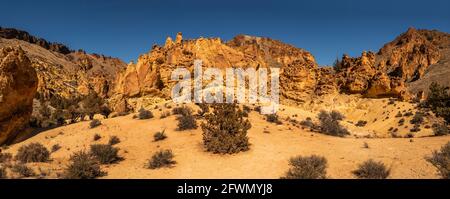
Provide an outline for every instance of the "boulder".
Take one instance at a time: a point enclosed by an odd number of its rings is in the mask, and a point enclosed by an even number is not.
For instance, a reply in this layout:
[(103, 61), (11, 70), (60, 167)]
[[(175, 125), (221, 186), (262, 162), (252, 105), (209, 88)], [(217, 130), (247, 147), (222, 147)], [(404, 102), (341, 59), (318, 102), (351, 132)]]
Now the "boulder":
[(11, 141), (21, 133), (21, 132), (27, 125), (33, 109), (33, 99), (37, 91), (38, 84), (38, 80), (36, 72), (27, 56), (25, 56), (25, 52), (20, 48), (5, 47), (0, 50), (0, 145)]

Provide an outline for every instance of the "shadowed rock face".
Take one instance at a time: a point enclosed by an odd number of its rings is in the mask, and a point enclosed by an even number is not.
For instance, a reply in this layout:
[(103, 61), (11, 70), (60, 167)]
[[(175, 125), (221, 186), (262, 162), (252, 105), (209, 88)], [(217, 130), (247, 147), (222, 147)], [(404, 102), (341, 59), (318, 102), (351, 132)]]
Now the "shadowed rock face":
[(36, 72), (32, 66), (30, 60), (25, 56), (25, 52), (19, 48), (6, 47), (0, 50), (0, 145), (12, 139), (19, 134), (23, 127), (27, 124), (32, 112), (32, 102), (37, 90), (38, 81)]

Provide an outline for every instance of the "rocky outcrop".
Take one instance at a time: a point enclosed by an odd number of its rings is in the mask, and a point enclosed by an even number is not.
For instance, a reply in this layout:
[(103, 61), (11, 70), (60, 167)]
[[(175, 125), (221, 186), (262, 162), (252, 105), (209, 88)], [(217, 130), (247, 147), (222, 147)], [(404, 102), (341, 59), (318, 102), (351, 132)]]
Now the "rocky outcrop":
[(174, 43), (170, 37), (168, 37), (164, 46), (154, 46), (150, 52), (139, 57), (136, 63), (130, 63), (125, 71), (119, 76), (116, 91), (116, 95), (127, 98), (134, 98), (149, 95), (154, 95), (162, 97), (168, 97), (173, 86), (177, 82), (172, 82), (170, 76), (172, 71), (178, 67), (184, 67), (192, 72), (194, 60), (198, 59), (202, 60), (203, 67), (213, 67), (222, 69), (234, 67), (244, 68), (251, 67), (256, 69), (261, 67), (265, 68), (272, 67), (280, 68), (280, 79), (282, 100), (300, 103), (304, 102), (304, 98), (311, 98), (315, 93), (318, 81), (318, 76), (319, 70), (314, 58), (309, 52), (278, 41), (267, 38), (256, 37), (244, 35), (240, 35), (225, 43), (218, 38), (202, 38), (191, 40), (183, 40), (179, 32)]
[(9, 28), (4, 28), (0, 27), (0, 38), (11, 39), (16, 39), (24, 41), (30, 43), (38, 45), (48, 50), (56, 52), (63, 54), (68, 54), (72, 52), (68, 47), (62, 44), (58, 43), (52, 43), (40, 38), (35, 37), (29, 34), (28, 32), (20, 30)]
[(0, 49), (0, 145), (13, 139), (14, 139), (27, 124), (33, 110), (32, 103), (37, 90), (38, 80), (36, 72), (32, 66), (30, 61), (21, 48), (14, 48), (9, 47)]
[[(444, 40), (441, 36), (439, 41), (433, 39), (443, 35), (430, 33), (434, 31), (410, 29), (382, 48), (381, 48), (377, 54), (370, 52), (363, 52), (361, 57), (354, 58), (344, 55), (342, 59), (337, 65), (337, 76), (339, 80), (339, 86), (343, 92), (353, 94), (357, 93), (362, 94), (366, 97), (394, 97), (404, 99), (410, 99), (412, 95), (409, 90), (407, 85), (421, 79), (424, 75), (429, 67), (438, 62), (442, 57), (439, 45)], [(448, 33), (446, 40), (449, 40)]]

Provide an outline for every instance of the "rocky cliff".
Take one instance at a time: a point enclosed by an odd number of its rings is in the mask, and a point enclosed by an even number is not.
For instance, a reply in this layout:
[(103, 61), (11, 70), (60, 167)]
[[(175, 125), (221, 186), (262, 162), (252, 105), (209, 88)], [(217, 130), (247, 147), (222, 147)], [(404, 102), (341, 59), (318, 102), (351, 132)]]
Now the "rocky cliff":
[(52, 43), (45, 40), (41, 38), (39, 38), (29, 34), (28, 32), (11, 28), (4, 28), (0, 27), (0, 38), (11, 39), (16, 39), (20, 40), (40, 46), (48, 50), (56, 52), (63, 54), (68, 54), (72, 51), (66, 46), (62, 44), (58, 43)]
[(32, 105), (34, 96), (37, 90), (38, 80), (35, 69), (31, 66), (31, 62), (25, 54), (25, 52), (20, 48), (11, 48), (7, 47), (0, 50), (0, 145), (12, 139), (20, 133), (27, 124), (33, 109)]
[(306, 51), (272, 39), (245, 35), (239, 35), (226, 43), (217, 38), (202, 38), (190, 40), (183, 40), (181, 32), (177, 34), (175, 42), (169, 36), (164, 46), (154, 46), (150, 52), (140, 56), (136, 63), (130, 63), (127, 68), (119, 77), (115, 93), (123, 98), (136, 98), (148, 95), (167, 97), (174, 83), (170, 81), (171, 71), (178, 67), (184, 67), (193, 70), (193, 63), (195, 59), (202, 59), (204, 67), (215, 67), (219, 68), (236, 67), (251, 67), (255, 68), (264, 67), (275, 67), (280, 68), (281, 95), (283, 103), (300, 104), (314, 100), (324, 95), (340, 92), (351, 94), (360, 94), (369, 98), (392, 97), (409, 100), (418, 92), (409, 87), (427, 76), (428, 69), (441, 61), (449, 54), (445, 49), (450, 49), (447, 44), (450, 40), (449, 34), (433, 31), (410, 29), (382, 47), (378, 53), (370, 52), (363, 52), (360, 57), (350, 57), (346, 55), (338, 62), (334, 69), (318, 66), (312, 54)]
[(191, 40), (182, 40), (182, 33), (178, 33), (175, 43), (169, 36), (164, 46), (154, 46), (150, 52), (139, 57), (136, 63), (130, 63), (124, 73), (120, 75), (116, 90), (116, 94), (126, 98), (143, 96), (156, 94), (160, 96), (168, 97), (171, 89), (174, 84), (170, 79), (171, 72), (178, 67), (183, 67), (192, 71), (194, 60), (199, 59), (203, 61), (203, 67), (213, 67), (225, 69), (231, 67), (247, 68), (274, 67), (280, 68), (280, 73), (281, 92), (283, 99), (291, 101), (298, 102), (315, 94), (315, 91), (319, 80), (318, 75), (320, 72), (312, 54), (306, 51), (278, 41), (267, 38), (240, 35), (227, 42), (223, 42), (220, 38), (202, 38)]
[[(428, 68), (436, 64), (449, 54), (444, 50), (449, 48), (448, 42), (450, 41), (449, 34), (426, 30), (417, 30), (411, 27), (408, 31), (402, 34), (393, 41), (388, 43), (381, 48), (378, 53), (368, 52), (363, 52), (361, 57), (354, 58), (344, 55), (341, 61), (336, 64), (337, 76), (341, 90), (347, 93), (357, 93), (362, 94), (367, 97), (395, 97), (405, 99), (409, 99), (419, 92), (417, 89), (408, 89), (409, 85), (414, 85), (414, 82), (421, 80), (427, 73)], [(422, 87), (422, 91), (428, 89)]]

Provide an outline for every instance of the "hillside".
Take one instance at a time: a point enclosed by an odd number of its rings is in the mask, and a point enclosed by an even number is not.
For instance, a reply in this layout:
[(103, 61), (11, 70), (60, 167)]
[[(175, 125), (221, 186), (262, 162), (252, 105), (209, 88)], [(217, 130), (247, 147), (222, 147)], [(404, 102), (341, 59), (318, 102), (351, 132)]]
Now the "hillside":
[[(125, 64), (120, 59), (78, 51), (73, 51), (61, 44), (49, 42), (19, 30), (0, 29), (0, 132), (0, 143), (11, 144), (1, 149), (0, 162), (10, 178), (63, 178), (72, 160), (71, 156), (80, 151), (89, 152), (92, 144), (103, 144), (107, 147), (116, 147), (119, 157), (108, 163), (102, 163), (100, 167), (106, 174), (99, 178), (281, 178), (289, 168), (289, 159), (296, 156), (320, 155), (328, 161), (328, 178), (355, 178), (352, 172), (364, 161), (371, 159), (384, 163), (391, 172), (389, 178), (439, 178), (436, 168), (426, 161), (427, 157), (450, 140), (448, 124), (448, 93), (445, 89), (438, 93), (438, 111), (427, 102), (429, 86), (433, 80), (445, 86), (450, 86), (450, 81), (446, 77), (449, 71), (450, 37), (448, 33), (410, 28), (376, 52), (362, 52), (360, 57), (343, 56), (333, 68), (318, 66), (313, 55), (306, 50), (268, 38), (245, 35), (239, 35), (227, 42), (217, 38), (183, 39), (182, 33), (177, 34), (174, 40), (169, 36), (163, 46), (154, 45), (152, 50), (139, 56), (136, 62)], [(274, 115), (263, 115), (257, 110), (261, 104), (247, 104), (248, 117), (251, 127), (248, 131), (249, 150), (230, 155), (207, 153), (204, 144), (204, 131), (201, 126), (208, 118), (209, 111), (199, 112), (204, 105), (185, 104), (193, 110), (170, 115), (179, 105), (173, 104), (170, 94), (176, 82), (171, 79), (172, 70), (182, 67), (191, 72), (196, 59), (201, 59), (204, 68), (215, 67), (224, 70), (231, 67), (252, 68), (280, 68), (280, 111)], [(51, 151), (49, 159), (39, 163), (20, 163), (15, 156), (31, 143), (40, 143), (46, 148), (41, 151)], [(176, 163), (173, 167), (158, 169), (147, 169), (146, 165), (153, 154), (162, 149), (172, 149)], [(198, 128), (184, 131), (177, 130), (180, 121), (187, 123), (197, 121)], [(23, 176), (13, 168), (18, 165), (29, 167), (35, 175)], [(152, 141), (154, 134), (164, 130), (168, 138), (159, 142)], [(117, 136), (121, 141), (114, 145), (107, 143), (112, 136)], [(138, 119), (141, 114), (154, 115), (151, 119)], [(215, 144), (229, 141), (225, 139)], [(189, 117), (187, 122), (182, 117)], [(228, 119), (228, 115), (220, 118)]]

